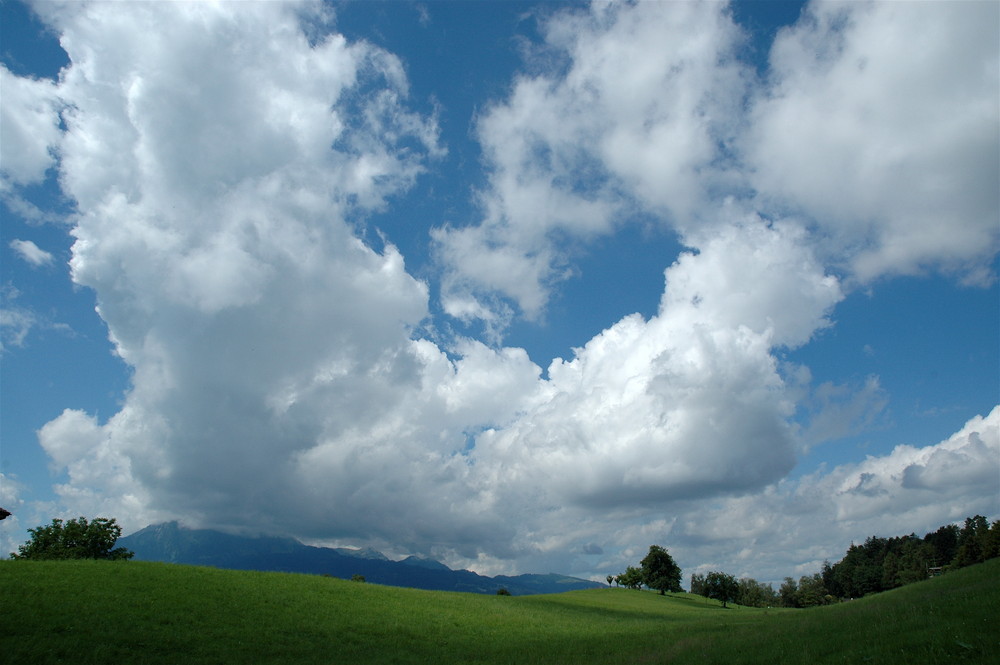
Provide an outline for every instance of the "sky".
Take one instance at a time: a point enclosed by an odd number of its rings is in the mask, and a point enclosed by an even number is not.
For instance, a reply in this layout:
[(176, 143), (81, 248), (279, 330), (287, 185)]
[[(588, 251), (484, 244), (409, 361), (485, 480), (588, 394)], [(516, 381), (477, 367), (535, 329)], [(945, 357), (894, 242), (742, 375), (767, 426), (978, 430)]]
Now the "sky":
[(194, 527), (291, 536), (312, 544), (377, 548), (394, 558), (416, 553), (486, 574), (556, 572), (600, 580), (638, 562), (653, 543), (667, 547), (687, 576), (715, 569), (768, 582), (810, 574), (869, 536), (919, 535), (975, 514), (1000, 519), (1000, 4), (993, 2), (290, 2), (22, 2), (0, 1), (0, 260), (0, 504), (15, 514), (0, 524), (0, 552), (14, 551), (29, 529), (58, 517), (115, 517), (127, 533), (169, 519)]

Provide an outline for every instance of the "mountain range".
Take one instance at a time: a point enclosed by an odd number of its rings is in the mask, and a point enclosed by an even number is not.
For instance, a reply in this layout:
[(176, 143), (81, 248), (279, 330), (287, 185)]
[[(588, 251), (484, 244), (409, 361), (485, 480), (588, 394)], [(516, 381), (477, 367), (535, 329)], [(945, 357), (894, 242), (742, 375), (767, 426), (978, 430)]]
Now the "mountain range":
[(489, 577), (466, 570), (453, 570), (444, 564), (432, 559), (414, 556), (396, 562), (374, 549), (325, 548), (306, 545), (293, 538), (233, 535), (214, 530), (185, 528), (175, 521), (150, 526), (118, 540), (117, 544), (134, 552), (135, 559), (243, 570), (274, 571), (325, 575), (347, 579), (360, 575), (368, 582), (386, 585), (425, 589), (495, 594), (501, 587), (514, 595), (542, 594), (601, 587), (601, 583), (557, 574), (529, 574)]

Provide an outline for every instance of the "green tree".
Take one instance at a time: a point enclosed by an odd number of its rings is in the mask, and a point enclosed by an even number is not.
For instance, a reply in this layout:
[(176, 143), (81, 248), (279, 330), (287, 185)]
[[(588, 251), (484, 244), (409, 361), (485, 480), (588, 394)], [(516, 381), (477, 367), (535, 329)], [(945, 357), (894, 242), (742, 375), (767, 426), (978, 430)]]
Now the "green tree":
[(724, 607), (727, 607), (727, 603), (736, 600), (739, 592), (739, 584), (734, 576), (723, 572), (709, 572), (706, 576), (705, 582), (706, 594), (709, 598), (713, 598), (722, 602)]
[(899, 573), (896, 580), (900, 586), (927, 579), (928, 575), (928, 570), (932, 565), (935, 555), (933, 547), (916, 536), (910, 536), (905, 541), (901, 550)]
[(984, 554), (986, 559), (1000, 557), (1000, 520), (995, 520), (992, 524), (984, 539)]
[(752, 578), (743, 578), (738, 581), (738, 591), (735, 603), (748, 607), (770, 607), (778, 604), (778, 595), (770, 584), (761, 583)]
[(705, 575), (696, 573), (691, 575), (690, 582), (690, 593), (698, 595), (706, 596), (705, 589)]
[(885, 590), (891, 589), (899, 586), (900, 561), (898, 554), (890, 550), (885, 556), (882, 567), (883, 571), (882, 576), (881, 588)]
[[(995, 534), (991, 534), (991, 528), (985, 517), (981, 515), (965, 519), (965, 524), (958, 533), (958, 546), (956, 555), (952, 563), (956, 567), (962, 567), (982, 562), (998, 554), (995, 550), (997, 539)], [(998, 527), (995, 522), (994, 528)]]
[(792, 577), (785, 577), (783, 582), (779, 589), (779, 598), (783, 607), (798, 607), (798, 584)]
[(647, 555), (640, 563), (642, 571), (643, 581), (648, 587), (659, 591), (662, 596), (668, 591), (673, 592), (681, 592), (681, 570), (666, 549), (657, 545), (651, 545)]
[(635, 589), (640, 589), (643, 583), (643, 577), (642, 572), (640, 569), (633, 566), (628, 566), (625, 572), (616, 577), (616, 581), (626, 588)]
[(25, 544), (19, 546), (19, 553), (11, 553), (11, 558), (18, 559), (48, 560), (55, 559), (98, 559), (121, 560), (133, 558), (134, 553), (122, 547), (114, 548), (115, 543), (121, 534), (121, 528), (114, 518), (97, 518), (88, 523), (86, 518), (80, 517), (64, 522), (60, 519), (54, 519), (50, 525), (27, 530), (31, 537)]
[(817, 573), (811, 576), (802, 576), (799, 581), (796, 597), (796, 607), (810, 607), (827, 604), (832, 599), (824, 585), (821, 573)]
[(926, 534), (923, 541), (932, 547), (931, 565), (937, 567), (942, 567), (951, 563), (957, 553), (959, 528), (956, 524), (951, 524), (940, 527), (936, 532)]

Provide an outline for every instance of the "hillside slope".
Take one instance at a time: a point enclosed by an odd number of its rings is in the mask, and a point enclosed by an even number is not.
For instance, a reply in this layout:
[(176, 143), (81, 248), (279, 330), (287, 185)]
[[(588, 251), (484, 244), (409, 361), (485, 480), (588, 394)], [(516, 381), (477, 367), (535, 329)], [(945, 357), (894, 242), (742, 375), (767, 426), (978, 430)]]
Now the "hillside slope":
[(636, 663), (996, 663), (1000, 654), (1000, 561), (991, 561), (895, 591), (836, 606), (802, 610), (723, 609), (713, 602), (686, 594), (668, 595), (620, 589), (603, 589), (516, 598), (383, 587), (314, 576), (235, 571), (147, 562), (56, 562), (0, 561), (0, 627), (0, 663), (79, 663)]

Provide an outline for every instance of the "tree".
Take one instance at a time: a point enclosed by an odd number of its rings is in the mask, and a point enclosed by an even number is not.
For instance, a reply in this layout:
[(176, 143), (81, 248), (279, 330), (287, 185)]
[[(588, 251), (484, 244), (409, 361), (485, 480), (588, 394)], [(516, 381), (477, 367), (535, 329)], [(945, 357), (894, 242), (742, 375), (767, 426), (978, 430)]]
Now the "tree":
[(723, 607), (727, 607), (727, 603), (731, 601), (735, 601), (739, 592), (739, 585), (734, 576), (726, 573), (713, 571), (708, 573), (705, 580), (706, 596), (723, 602)]
[(609, 587), (611, 586), (615, 579), (614, 575), (608, 574), (606, 578), (607, 584), (608, 582)]
[(752, 578), (743, 578), (738, 581), (738, 592), (735, 602), (746, 607), (769, 607), (778, 604), (778, 596), (770, 584), (761, 583)]
[(678, 592), (682, 591), (680, 582), (681, 578), (681, 570), (666, 549), (657, 545), (651, 545), (647, 555), (641, 562), (643, 582), (649, 587), (659, 591), (661, 596), (667, 591)]
[(115, 543), (121, 534), (121, 528), (114, 518), (97, 518), (88, 523), (87, 518), (81, 517), (64, 522), (60, 519), (53, 519), (51, 525), (28, 529), (32, 537), (23, 545), (19, 546), (19, 553), (11, 553), (11, 558), (18, 559), (48, 560), (55, 559), (96, 559), (121, 560), (133, 558), (134, 553), (122, 547), (114, 548)]
[[(998, 555), (994, 550), (996, 538), (994, 533), (992, 537), (989, 523), (981, 514), (965, 519), (965, 524), (958, 533), (958, 546), (956, 555), (952, 563), (955, 567), (962, 567), (981, 562)], [(999, 526), (994, 522), (994, 527)]]
[(792, 577), (785, 577), (783, 582), (779, 589), (779, 596), (782, 606), (787, 607), (798, 607), (798, 584)]
[(617, 576), (616, 581), (626, 588), (635, 589), (640, 589), (643, 583), (643, 576), (641, 570), (633, 566), (628, 566), (625, 572)]
[(695, 573), (691, 575), (690, 582), (690, 593), (698, 595), (706, 596), (705, 581), (705, 575)]
[(799, 579), (795, 605), (798, 607), (810, 607), (827, 604), (832, 600), (832, 597), (828, 598), (829, 594), (823, 583), (822, 575), (819, 572), (811, 576), (803, 576)]
[(942, 567), (951, 563), (957, 553), (959, 528), (956, 524), (949, 524), (941, 527), (935, 532), (926, 534), (923, 541), (932, 547), (931, 564), (936, 567)]

